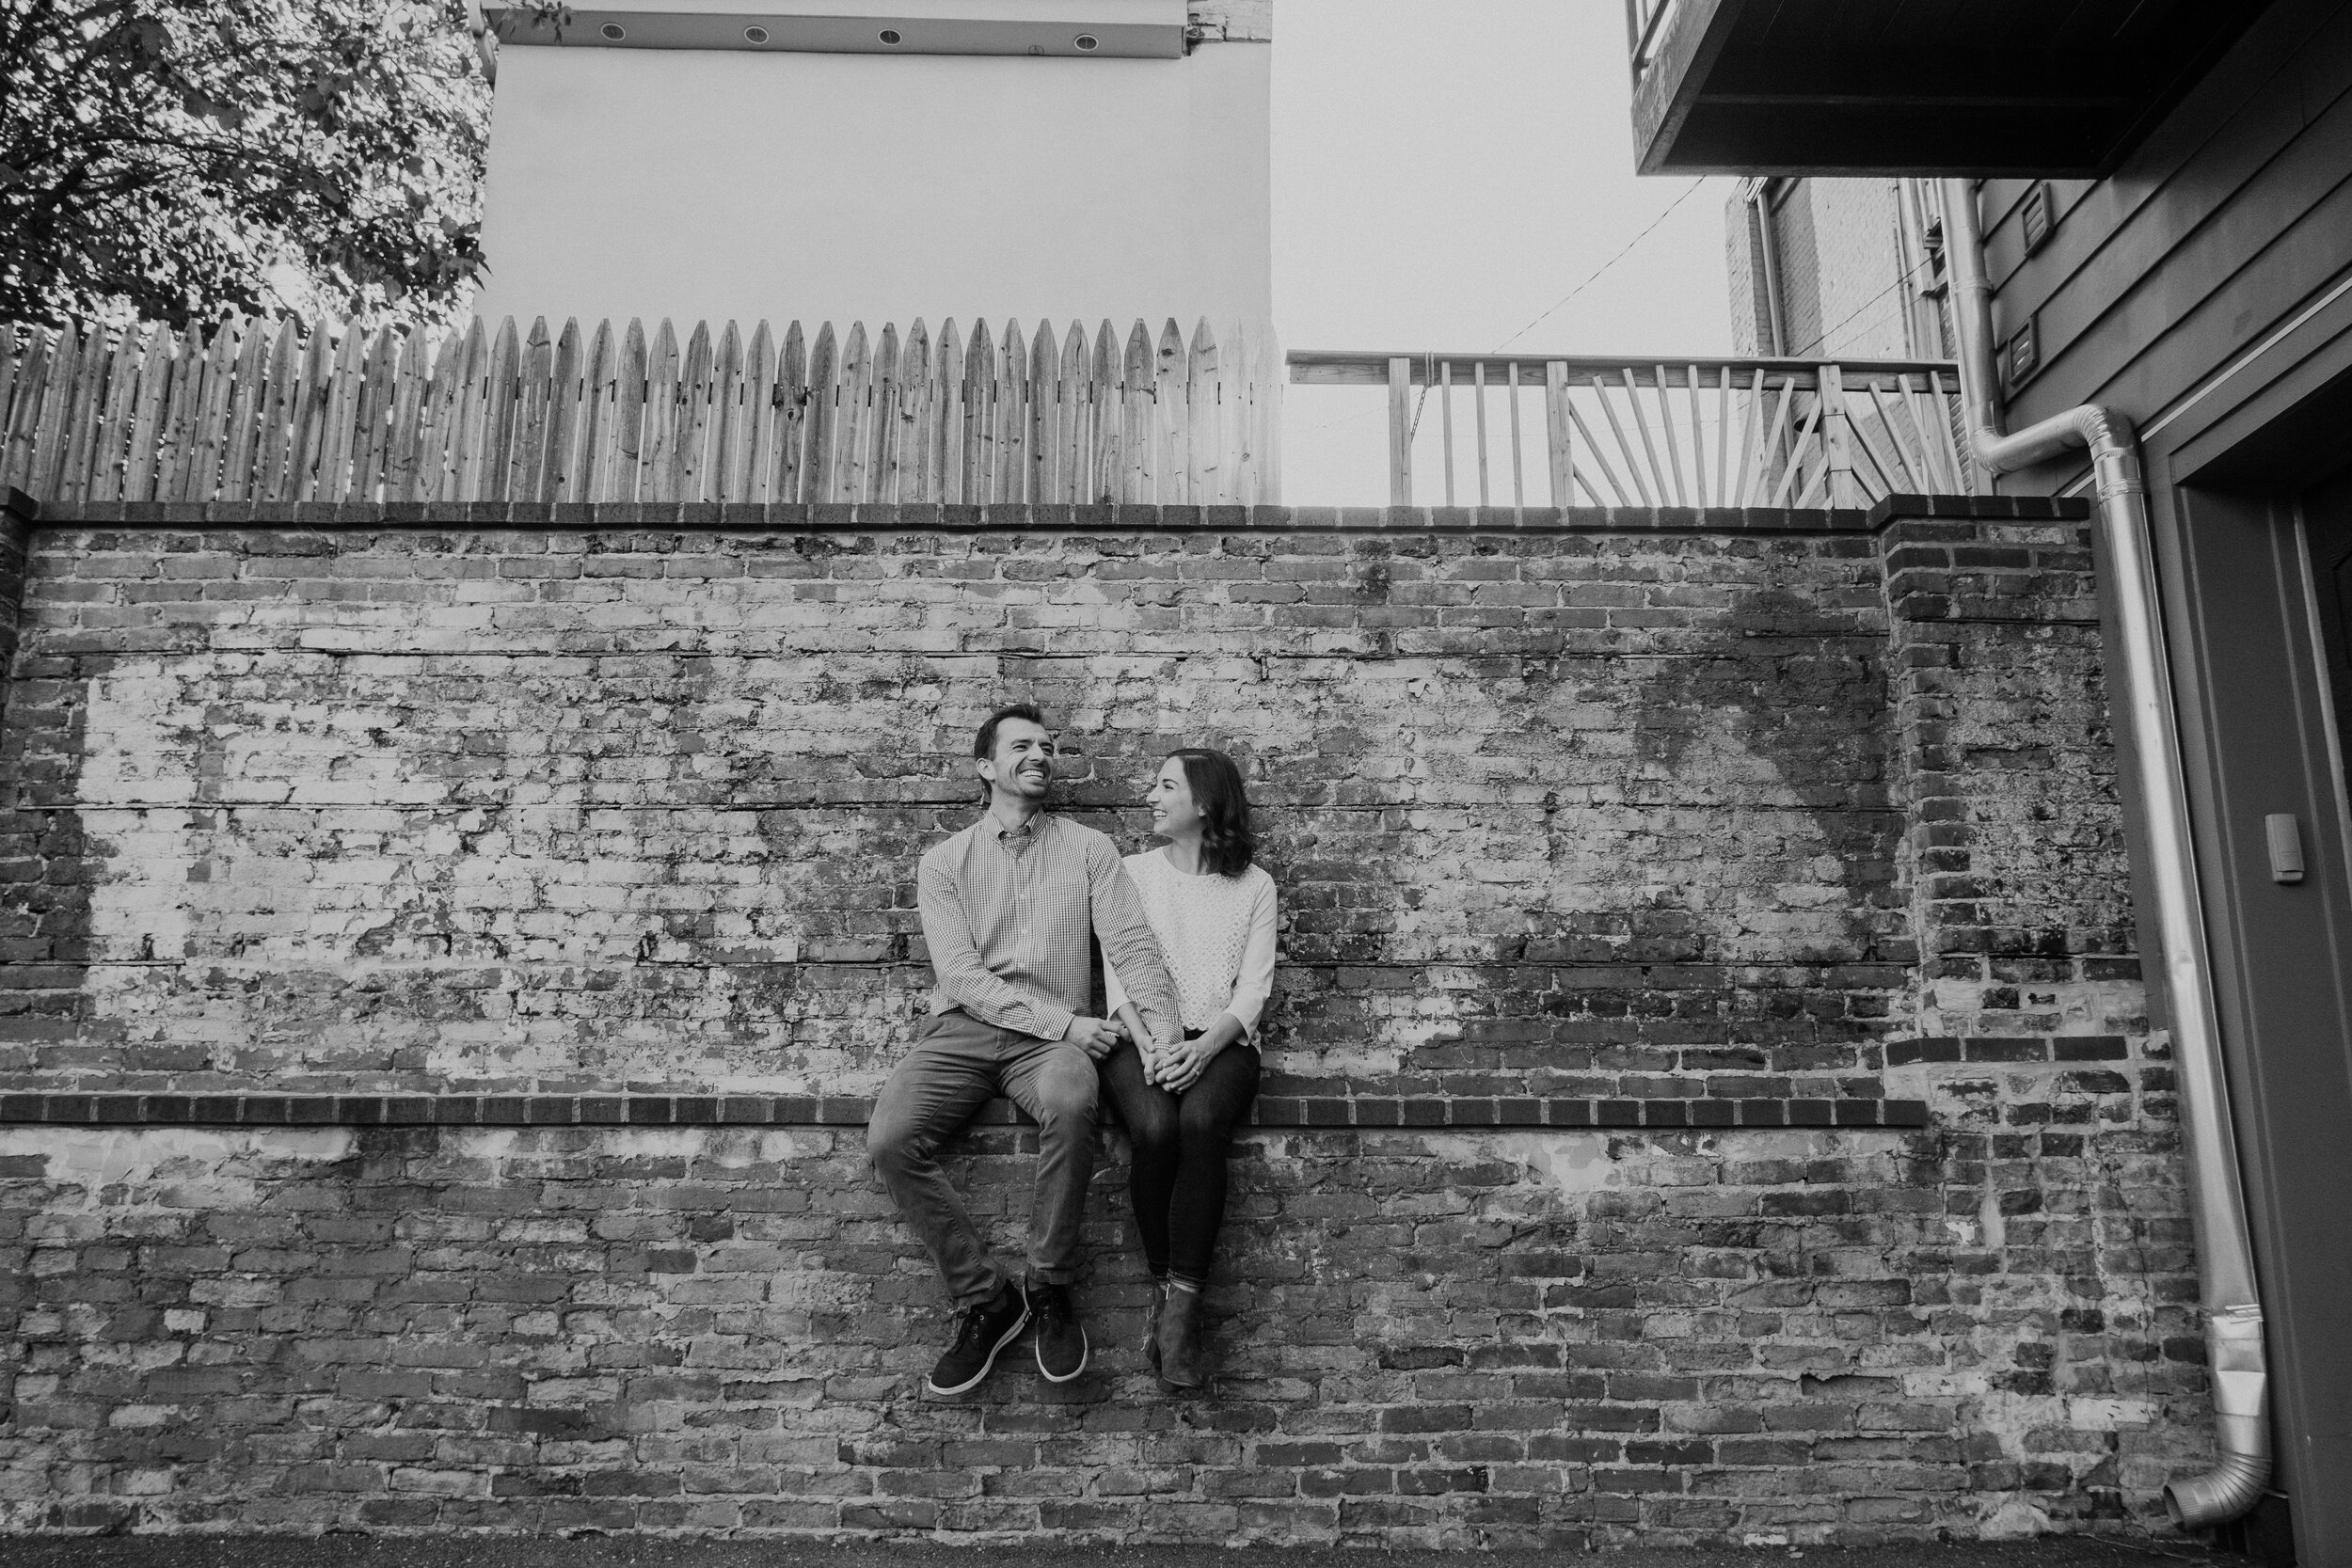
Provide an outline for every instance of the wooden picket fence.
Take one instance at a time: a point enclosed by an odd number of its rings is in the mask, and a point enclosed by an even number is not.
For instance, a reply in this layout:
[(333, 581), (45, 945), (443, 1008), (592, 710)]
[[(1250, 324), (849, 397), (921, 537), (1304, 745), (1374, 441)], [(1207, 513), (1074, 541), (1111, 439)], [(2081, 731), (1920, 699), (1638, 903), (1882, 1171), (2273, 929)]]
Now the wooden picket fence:
[(649, 339), (641, 325), (517, 328), (512, 318), (445, 332), (232, 319), (207, 332), (150, 326), (0, 327), (0, 481), (46, 501), (413, 502), (532, 501), (1262, 504), (1279, 501), (1281, 356), (1270, 331), (1162, 328), (1007, 327), (865, 329), (771, 332), (696, 325), (682, 346), (666, 320)]

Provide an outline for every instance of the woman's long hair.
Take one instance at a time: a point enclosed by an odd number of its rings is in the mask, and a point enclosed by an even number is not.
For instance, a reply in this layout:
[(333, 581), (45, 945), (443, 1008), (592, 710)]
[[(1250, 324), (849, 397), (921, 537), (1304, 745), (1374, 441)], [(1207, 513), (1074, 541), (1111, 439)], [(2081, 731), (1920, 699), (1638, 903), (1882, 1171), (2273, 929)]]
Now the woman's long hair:
[(1171, 752), (1168, 757), (1181, 762), (1203, 826), (1201, 863), (1207, 873), (1236, 878), (1252, 865), (1258, 844), (1243, 777), (1237, 766), (1225, 753), (1212, 749), (1187, 747)]

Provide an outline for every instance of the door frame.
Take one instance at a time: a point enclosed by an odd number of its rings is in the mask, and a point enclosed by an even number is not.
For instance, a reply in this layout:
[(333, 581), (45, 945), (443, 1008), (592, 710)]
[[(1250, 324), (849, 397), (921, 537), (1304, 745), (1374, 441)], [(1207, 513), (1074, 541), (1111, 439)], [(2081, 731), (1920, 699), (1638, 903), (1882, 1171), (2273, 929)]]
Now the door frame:
[[(2277, 1465), (2273, 1487), (2288, 1493), (2299, 1561), (2352, 1565), (2352, 1239), (2340, 1216), (2352, 1212), (2352, 1163), (2336, 1157), (2352, 1127), (2352, 806), (2319, 638), (2302, 498), (2317, 483), (2352, 464), (2352, 298), (2244, 360), (2148, 430), (2142, 451), (2222, 1045), (2265, 1316)], [(2272, 880), (2264, 818), (2276, 812), (2296, 815), (2303, 835), (2307, 879), (2292, 887)], [(2145, 972), (2162, 973), (2153, 923), (2141, 918)]]

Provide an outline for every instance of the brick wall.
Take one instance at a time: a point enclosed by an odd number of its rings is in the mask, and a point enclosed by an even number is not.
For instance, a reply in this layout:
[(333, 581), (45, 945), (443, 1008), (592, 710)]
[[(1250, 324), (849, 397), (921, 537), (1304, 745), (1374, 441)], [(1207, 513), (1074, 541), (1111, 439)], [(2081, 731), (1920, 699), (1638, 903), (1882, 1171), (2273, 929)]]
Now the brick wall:
[[(7, 726), (0, 1116), (38, 1101), (51, 1124), (0, 1129), (0, 1307), (17, 1352), (0, 1417), (0, 1528), (637, 1528), (1465, 1544), (1999, 1534), (2150, 1520), (2155, 1487), (2207, 1441), (2169, 1079), (2142, 1022), (2079, 520), (2049, 503), (1999, 501), (1945, 519), (1816, 515), (1509, 515), (800, 513), (278, 516), (51, 515), (32, 534)], [(1116, 1134), (1099, 1176), (1089, 1301), (1103, 1365), (1068, 1391), (1013, 1373), (985, 1404), (938, 1407), (912, 1396), (943, 1329), (934, 1287), (862, 1168), (858, 1130), (780, 1109), (869, 1095), (900, 1046), (925, 974), (908, 880), (914, 853), (972, 813), (963, 767), (972, 721), (1007, 694), (1035, 695), (1064, 721), (1073, 811), (1139, 844), (1136, 794), (1164, 745), (1207, 739), (1248, 760), (1286, 907), (1268, 1094), (1294, 1104), (1401, 1104), (1394, 1131), (1278, 1114), (1237, 1154), (1238, 1211), (1215, 1295), (1228, 1370), (1216, 1403), (1171, 1406), (1141, 1378)], [(581, 1108), (688, 1093), (653, 1127), (469, 1125), (276, 1128), (152, 1125), (207, 1104), (323, 1121), (452, 1094)], [(1022, 1131), (992, 1121), (961, 1153), (986, 1225), (1018, 1233)], [(1577, 1102), (1678, 1108), (1507, 1128), (1451, 1108)], [(1824, 1104), (1832, 1125), (1753, 1131), (1728, 1106)], [(758, 1127), (684, 1107), (765, 1104)]]
[[(1788, 353), (1833, 358), (1910, 358), (1916, 353), (1907, 335), (1906, 315), (1912, 304), (1899, 233), (1896, 185), (1886, 179), (1799, 179), (1790, 182), (1771, 209)], [(1743, 354), (1763, 354), (1771, 333), (1750, 205), (1736, 196), (1724, 207), (1726, 264), (1737, 348)]]

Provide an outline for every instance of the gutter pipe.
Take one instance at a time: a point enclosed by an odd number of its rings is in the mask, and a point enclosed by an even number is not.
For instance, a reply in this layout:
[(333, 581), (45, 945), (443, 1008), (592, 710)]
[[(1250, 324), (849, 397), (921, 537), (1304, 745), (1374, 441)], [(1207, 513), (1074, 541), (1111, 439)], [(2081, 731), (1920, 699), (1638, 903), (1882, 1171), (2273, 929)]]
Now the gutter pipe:
[(2003, 434), (1992, 326), (1993, 291), (1986, 275), (1973, 182), (1947, 179), (1943, 194), (1968, 440), (1977, 462), (1998, 475), (2083, 450), (2091, 460), (2122, 645), (2122, 691), (2146, 811), (2151, 863), (2184, 1121), (2219, 1459), (2213, 1471), (2167, 1484), (2163, 1496), (2171, 1519), (2185, 1528), (2222, 1524), (2247, 1513), (2265, 1491), (2272, 1469), (2263, 1318), (2221, 1054), (2210, 955), (2206, 944), (2174, 698), (2169, 679), (2137, 437), (2128, 418), (2102, 404), (2080, 404), (2013, 434)]

